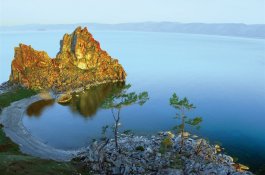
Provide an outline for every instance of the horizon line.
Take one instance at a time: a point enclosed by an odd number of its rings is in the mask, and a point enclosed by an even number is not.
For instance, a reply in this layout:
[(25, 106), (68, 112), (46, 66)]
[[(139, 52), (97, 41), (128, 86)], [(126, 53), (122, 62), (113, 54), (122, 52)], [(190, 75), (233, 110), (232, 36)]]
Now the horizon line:
[(43, 25), (71, 25), (88, 24), (97, 24), (112, 25), (129, 24), (133, 24), (150, 23), (171, 23), (188, 24), (233, 24), (249, 25), (265, 25), (265, 23), (249, 23), (233, 22), (235, 23), (230, 22), (224, 23), (226, 22), (221, 23), (215, 22), (217, 23), (198, 22), (187, 22), (169, 21), (145, 21), (141, 22), (129, 22), (111, 23), (93, 22), (87, 22), (69, 23), (32, 23), (24, 24), (12, 25), (14, 24), (8, 25), (1, 25), (0, 23), (0, 27), (13, 27), (26, 26)]

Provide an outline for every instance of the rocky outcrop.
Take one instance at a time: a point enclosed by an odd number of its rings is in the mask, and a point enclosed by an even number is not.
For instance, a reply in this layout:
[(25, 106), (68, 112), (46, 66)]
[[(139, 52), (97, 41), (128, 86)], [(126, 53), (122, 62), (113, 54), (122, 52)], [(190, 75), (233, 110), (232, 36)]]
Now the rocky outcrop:
[(29, 46), (20, 43), (19, 47), (16, 47), (15, 50), (14, 60), (12, 61), (11, 70), (11, 75), (9, 81), (13, 83), (17, 83), (29, 88), (36, 88), (40, 89), (46, 87), (50, 87), (58, 77), (59, 73), (55, 70), (56, 60), (54, 59), (50, 59), (50, 58), (46, 52), (42, 51), (37, 51), (32, 48)]
[(140, 174), (173, 175), (253, 175), (253, 173), (236, 168), (234, 167), (238, 164), (233, 162), (233, 158), (217, 151), (214, 145), (209, 144), (205, 139), (193, 139), (188, 137), (184, 139), (183, 152), (179, 153), (181, 142), (182, 142), (181, 135), (175, 135), (170, 132), (164, 132), (150, 137), (144, 136), (136, 136), (132, 134), (121, 134), (118, 139), (119, 147), (117, 150), (114, 139), (100, 140), (89, 145), (85, 151), (79, 153), (77, 157), (73, 161), (81, 162), (84, 167), (89, 170), (91, 174)]
[(30, 46), (22, 44), (15, 48), (15, 54), (11, 69), (10, 82), (16, 84), (20, 84), (28, 88), (37, 89), (54, 89), (58, 91), (66, 91), (98, 82), (119, 80), (122, 81), (126, 79), (126, 74), (123, 68), (116, 59), (111, 58), (106, 51), (102, 50), (99, 44), (88, 31), (87, 28), (78, 27), (72, 34), (65, 34), (60, 43), (61, 47), (55, 59), (51, 59), (45, 51), (36, 51)]

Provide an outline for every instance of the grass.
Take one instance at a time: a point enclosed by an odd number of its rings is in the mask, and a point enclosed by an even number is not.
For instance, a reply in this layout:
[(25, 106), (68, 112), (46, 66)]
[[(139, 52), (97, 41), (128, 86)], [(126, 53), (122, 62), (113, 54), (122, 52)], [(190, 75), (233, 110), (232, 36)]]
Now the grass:
[(138, 151), (144, 151), (146, 149), (142, 146), (137, 146), (136, 149)]
[(88, 174), (88, 171), (84, 173), (85, 169), (84, 170), (82, 166), (77, 166), (78, 164), (74, 162), (58, 162), (51, 160), (45, 160), (27, 155), (24, 154), (19, 151), (19, 147), (14, 143), (7, 137), (6, 137), (4, 132), (2, 128), (2, 126), (0, 126), (0, 170), (1, 174), (10, 175), (65, 175), (69, 175), (82, 174), (84, 175)]
[(177, 154), (176, 154), (174, 158), (173, 157), (171, 164), (170, 162), (170, 167), (173, 168), (179, 169), (183, 169), (184, 165), (183, 161), (181, 159), (181, 155)]
[(75, 170), (75, 167), (69, 163), (61, 163), (49, 160), (44, 160), (24, 155), (1, 154), (0, 154), (0, 172), (6, 175), (47, 175), (51, 174), (51, 175), (55, 174), (57, 175), (61, 174), (62, 175), (66, 174), (70, 175), (74, 174), (78, 174), (78, 171)]
[(11, 153), (19, 153), (19, 149), (18, 145), (14, 144), (10, 139), (5, 136), (5, 134), (2, 129), (3, 127), (0, 123), (0, 154), (4, 152)]
[(173, 143), (170, 137), (167, 137), (163, 140), (162, 141), (160, 145), (159, 151), (161, 154), (165, 154), (168, 150), (169, 149), (173, 146)]
[(9, 106), (11, 103), (28, 97), (35, 95), (39, 92), (36, 91), (23, 88), (18, 88), (16, 89), (15, 89), (9, 92), (4, 93), (0, 95), (0, 111), (5, 107)]
[[(88, 171), (81, 165), (77, 162), (71, 161), (73, 162), (59, 162), (51, 160), (46, 160), (27, 155), (20, 153), (19, 146), (12, 142), (5, 134), (3, 130), (3, 125), (0, 124), (0, 174), (9, 175), (78, 175), (89, 175)], [(0, 95), (0, 109), (9, 106), (12, 102), (20, 100), (29, 97), (38, 93), (38, 92), (31, 90), (20, 88)]]

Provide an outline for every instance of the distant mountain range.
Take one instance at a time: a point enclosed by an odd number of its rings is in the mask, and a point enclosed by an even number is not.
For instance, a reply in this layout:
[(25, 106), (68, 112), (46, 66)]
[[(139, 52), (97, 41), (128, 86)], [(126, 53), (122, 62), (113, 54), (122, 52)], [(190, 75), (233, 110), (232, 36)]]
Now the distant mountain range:
[(258, 38), (265, 39), (265, 24), (254, 24), (250, 25), (238, 23), (221, 23), (217, 24), (195, 23), (188, 23), (166, 22), (144, 22), (142, 23), (129, 23), (111, 24), (89, 23), (67, 24), (54, 24), (44, 25), (38, 24), (15, 26), (0, 26), (0, 32), (17, 31), (32, 31), (32, 30), (36, 31), (57, 30), (72, 30), (79, 26), (87, 26), (89, 30), (114, 31), (134, 31), (157, 32), (163, 32), (186, 33), (196, 34), (219, 35), (228, 36), (245, 37)]

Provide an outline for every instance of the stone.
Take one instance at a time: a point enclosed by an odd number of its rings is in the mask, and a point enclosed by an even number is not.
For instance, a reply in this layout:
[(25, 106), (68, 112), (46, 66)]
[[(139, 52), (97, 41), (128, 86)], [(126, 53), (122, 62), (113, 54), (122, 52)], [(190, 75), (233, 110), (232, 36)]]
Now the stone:
[(242, 172), (247, 171), (245, 170), (250, 170), (248, 169), (250, 168), (244, 165), (239, 163), (237, 163), (233, 164), (233, 165), (237, 171)]
[[(95, 156), (87, 156), (84, 163), (90, 169), (92, 173), (105, 174), (125, 173), (126, 174), (149, 174), (147, 175), (156, 174), (160, 175), (167, 174), (182, 175), (184, 174), (195, 175), (199, 174), (204, 175), (212, 175), (216, 174), (221, 175), (233, 174), (244, 175), (252, 175), (252, 173), (248, 171), (239, 171), (232, 166), (230, 157), (224, 154), (215, 154), (215, 145), (211, 145), (205, 140), (201, 138), (199, 142), (202, 147), (200, 154), (196, 154), (196, 149), (197, 142), (191, 138), (184, 139), (182, 153), (179, 153), (179, 147), (170, 147), (163, 154), (159, 153), (162, 141), (169, 136), (166, 133), (160, 134), (151, 137), (130, 135), (121, 135), (118, 137), (119, 149), (115, 149), (115, 142), (112, 138), (103, 148), (99, 154), (97, 147), (105, 142), (100, 140), (98, 146), (92, 146), (93, 149), (89, 152)], [(135, 149), (139, 145), (144, 147), (146, 151), (138, 151)], [(95, 165), (103, 165), (104, 169), (99, 169)], [(176, 140), (180, 135), (176, 136), (173, 136), (172, 140)], [(180, 144), (178, 141), (174, 144)], [(88, 154), (80, 154), (84, 156)]]
[(182, 133), (182, 134), (184, 138), (188, 138), (190, 134), (191, 133), (185, 132)]
[(220, 146), (219, 145), (215, 145), (215, 148), (216, 152), (221, 152), (222, 151)]
[(152, 148), (148, 147), (146, 150), (146, 152), (152, 154), (153, 152)]
[(19, 46), (15, 48), (15, 52), (11, 67), (11, 74), (9, 80), (10, 83), (14, 84), (18, 84), (31, 89), (52, 89), (56, 91), (63, 92), (83, 87), (84, 88), (88, 85), (95, 84), (99, 84), (103, 82), (109, 82), (124, 81), (126, 77), (126, 74), (123, 68), (119, 63), (117, 59), (112, 58), (107, 52), (101, 49), (99, 42), (94, 39), (92, 35), (88, 32), (87, 28), (78, 27), (72, 34), (65, 34), (60, 43), (60, 50), (56, 57), (56, 58), (51, 59), (45, 51), (36, 51), (29, 45), (19, 44)]
[(174, 138), (175, 135), (170, 131), (169, 132), (168, 130), (167, 135), (169, 138)]
[(199, 137), (196, 135), (192, 135), (192, 139), (193, 138), (195, 139)]
[(71, 99), (72, 99), (72, 95), (70, 94), (62, 94), (57, 100), (57, 102), (61, 104), (65, 104), (70, 103)]

